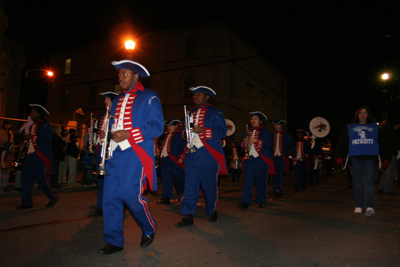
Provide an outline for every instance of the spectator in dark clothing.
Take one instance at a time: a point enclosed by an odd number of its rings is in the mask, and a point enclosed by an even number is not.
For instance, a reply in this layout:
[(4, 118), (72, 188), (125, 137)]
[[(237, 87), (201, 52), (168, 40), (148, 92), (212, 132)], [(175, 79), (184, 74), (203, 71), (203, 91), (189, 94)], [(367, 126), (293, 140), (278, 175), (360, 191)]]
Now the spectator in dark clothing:
[(61, 184), (65, 184), (67, 180), (68, 163), (67, 156), (68, 156), (67, 151), (67, 145), (69, 141), (69, 134), (67, 129), (63, 128), (62, 129), (61, 134), (61, 138), (65, 145), (63, 149), (64, 155), (64, 160), (60, 162), (59, 175), (58, 174), (59, 178), (58, 183)]
[(70, 141), (67, 146), (67, 150), (68, 154), (67, 158), (68, 164), (68, 173), (69, 171), (68, 178), (68, 185), (75, 185), (76, 183), (77, 162), (78, 157), (80, 150), (79, 146), (77, 143), (77, 137), (74, 135), (70, 135)]
[(62, 139), (61, 134), (61, 130), (60, 126), (57, 125), (53, 127), (52, 150), (53, 148), (53, 162), (55, 170), (55, 174), (51, 176), (50, 181), (51, 186), (54, 188), (59, 187), (58, 180), (59, 182), (59, 172), (60, 162), (65, 160), (64, 148), (66, 144)]
[(85, 186), (95, 186), (95, 176), (92, 172), (96, 171), (96, 164), (94, 154), (89, 152), (89, 143), (87, 143), (86, 149), (85, 149), (83, 161), (85, 170), (84, 169), (84, 173), (82, 181), (82, 185)]
[(400, 132), (395, 130), (389, 126), (388, 121), (382, 121), (381, 128), (385, 131), (387, 139), (388, 147), (388, 151), (390, 154), (390, 160), (388, 168), (386, 170), (382, 170), (379, 183), (378, 190), (378, 194), (394, 194), (393, 189), (393, 184), (396, 176), (397, 168), (397, 158), (398, 150), (400, 150)]

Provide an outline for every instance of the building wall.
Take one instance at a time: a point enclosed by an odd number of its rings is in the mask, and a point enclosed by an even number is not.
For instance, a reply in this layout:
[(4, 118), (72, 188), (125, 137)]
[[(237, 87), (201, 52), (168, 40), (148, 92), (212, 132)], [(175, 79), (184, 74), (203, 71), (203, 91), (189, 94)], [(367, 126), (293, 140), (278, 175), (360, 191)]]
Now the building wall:
[[(189, 90), (189, 86), (204, 85), (209, 86), (217, 92), (217, 96), (211, 98), (210, 103), (222, 109), (226, 118), (234, 121), (239, 133), (235, 138), (240, 139), (246, 125), (249, 121), (248, 111), (260, 110), (271, 120), (278, 118), (286, 119), (287, 113), (287, 82), (285, 77), (277, 70), (251, 46), (224, 23), (212, 23), (145, 34), (135, 41), (138, 43), (133, 52), (133, 58), (145, 66), (151, 74), (150, 78), (144, 79), (143, 83), (158, 93), (163, 106), (164, 118), (176, 118), (183, 119), (183, 105), (187, 105), (188, 110), (192, 108), (192, 95)], [(103, 100), (98, 93), (114, 89), (117, 74), (110, 62), (124, 57), (123, 52), (111, 43), (101, 43), (63, 52), (51, 58), (52, 65), (60, 74), (54, 78), (53, 89), (49, 90), (48, 105), (54, 123), (67, 118), (72, 119), (73, 111), (81, 107), (85, 113), (83, 121), (88, 120), (92, 111), (98, 117), (104, 110)], [(67, 58), (72, 58), (71, 74), (63, 75), (64, 63)], [(69, 92), (68, 102), (65, 101), (65, 89)], [(273, 130), (272, 124), (268, 122), (263, 125)]]
[[(20, 103), (21, 80), (23, 77), (23, 69), (25, 65), (25, 60), (22, 43), (11, 40), (9, 40), (2, 35), (8, 29), (8, 18), (4, 11), (5, 4), (6, 0), (0, 0), (0, 117), (4, 117), (12, 119), (19, 119), (20, 117), (19, 111)], [(13, 123), (13, 131), (17, 131), (19, 128), (19, 123)], [(0, 125), (2, 125), (2, 121), (0, 119)]]

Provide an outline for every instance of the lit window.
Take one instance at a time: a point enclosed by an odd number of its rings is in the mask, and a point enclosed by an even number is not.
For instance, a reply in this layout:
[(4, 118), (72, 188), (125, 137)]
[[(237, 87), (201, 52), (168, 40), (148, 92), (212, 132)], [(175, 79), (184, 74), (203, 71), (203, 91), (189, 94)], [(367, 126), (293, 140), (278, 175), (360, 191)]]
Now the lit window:
[(65, 61), (65, 72), (64, 72), (66, 75), (71, 73), (71, 58), (67, 59)]

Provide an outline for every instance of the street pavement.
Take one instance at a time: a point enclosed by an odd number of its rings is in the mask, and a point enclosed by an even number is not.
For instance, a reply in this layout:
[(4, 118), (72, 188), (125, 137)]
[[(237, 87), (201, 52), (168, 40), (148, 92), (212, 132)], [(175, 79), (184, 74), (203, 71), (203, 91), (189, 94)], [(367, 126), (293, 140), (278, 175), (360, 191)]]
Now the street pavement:
[[(178, 228), (173, 223), (181, 219), (180, 201), (174, 201), (169, 205), (159, 205), (155, 203), (161, 196), (161, 187), (157, 194), (146, 194), (151, 213), (159, 225), (153, 244), (146, 248), (139, 247), (141, 232), (131, 215), (125, 213), (124, 227), (125, 241), (124, 250), (110, 255), (99, 255), (96, 250), (106, 245), (102, 235), (103, 225), (102, 217), (90, 218), (87, 213), (95, 209), (97, 191), (93, 188), (78, 186), (70, 188), (64, 187), (57, 189), (60, 196), (59, 202), (52, 208), (44, 208), (48, 201), (39, 188), (33, 190), (34, 208), (26, 210), (15, 210), (16, 206), (20, 205), (20, 193), (16, 191), (0, 194), (0, 266), (172, 266), (329, 266), (400, 266), (400, 246), (399, 242), (400, 218), (399, 195), (376, 195), (376, 215), (371, 218), (361, 214), (353, 214), (354, 207), (351, 189), (347, 188), (345, 171), (335, 170), (332, 177), (320, 178), (320, 185), (298, 192), (293, 192), (293, 174), (289, 173), (285, 182), (283, 197), (278, 199), (272, 198), (272, 183), (268, 183), (268, 201), (263, 209), (257, 208), (255, 204), (251, 205), (248, 210), (239, 210), (236, 206), (240, 201), (243, 180), (233, 184), (228, 177), (223, 177), (219, 187), (218, 222), (209, 222), (205, 213), (204, 198), (200, 197), (193, 226)], [(400, 191), (396, 184), (395, 191)]]

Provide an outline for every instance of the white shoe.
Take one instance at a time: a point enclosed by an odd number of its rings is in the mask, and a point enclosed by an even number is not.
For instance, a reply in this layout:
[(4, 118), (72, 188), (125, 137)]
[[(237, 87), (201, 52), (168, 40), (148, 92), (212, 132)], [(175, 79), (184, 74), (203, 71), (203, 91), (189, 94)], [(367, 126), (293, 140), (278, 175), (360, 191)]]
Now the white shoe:
[(375, 212), (373, 208), (369, 207), (366, 209), (366, 211), (365, 215), (369, 217), (370, 217), (375, 214)]
[(358, 207), (356, 207), (354, 211), (354, 213), (359, 214), (363, 213), (362, 212), (362, 208)]

